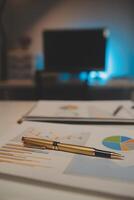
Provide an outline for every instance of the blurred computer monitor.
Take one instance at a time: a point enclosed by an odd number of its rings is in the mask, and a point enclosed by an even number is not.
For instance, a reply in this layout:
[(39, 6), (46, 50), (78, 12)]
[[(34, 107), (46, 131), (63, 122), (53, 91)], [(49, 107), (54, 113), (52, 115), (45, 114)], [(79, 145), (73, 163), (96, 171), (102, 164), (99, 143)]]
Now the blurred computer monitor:
[(105, 69), (105, 65), (106, 43), (107, 39), (106, 35), (106, 31), (103, 27), (102, 29), (81, 29), (53, 30), (47, 30), (43, 32), (44, 49), (45, 71), (48, 72), (54, 72), (58, 73), (65, 72), (74, 73), (78, 73), (82, 71), (101, 70)]

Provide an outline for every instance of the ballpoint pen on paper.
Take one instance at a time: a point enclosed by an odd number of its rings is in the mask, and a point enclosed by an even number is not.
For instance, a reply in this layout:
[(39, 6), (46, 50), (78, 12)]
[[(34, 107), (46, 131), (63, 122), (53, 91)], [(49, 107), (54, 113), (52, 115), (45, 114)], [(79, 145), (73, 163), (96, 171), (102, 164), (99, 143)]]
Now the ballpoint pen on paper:
[(121, 154), (113, 152), (102, 150), (90, 147), (81, 146), (72, 144), (68, 144), (55, 141), (38, 138), (24, 137), (22, 137), (23, 144), (28, 147), (44, 149), (48, 149), (58, 151), (60, 151), (72, 153), (85, 155), (90, 156), (106, 158), (117, 159), (122, 160), (123, 156)]
[(117, 113), (124, 107), (121, 105), (119, 106), (114, 110), (113, 115), (113, 116), (117, 115)]

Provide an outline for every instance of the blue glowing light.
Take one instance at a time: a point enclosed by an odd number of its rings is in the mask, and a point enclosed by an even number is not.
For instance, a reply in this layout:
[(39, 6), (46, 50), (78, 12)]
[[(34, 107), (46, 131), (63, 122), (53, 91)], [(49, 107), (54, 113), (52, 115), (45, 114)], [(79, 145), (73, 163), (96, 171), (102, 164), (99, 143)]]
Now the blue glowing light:
[(127, 44), (124, 39), (123, 41), (123, 36), (121, 35), (117, 35), (117, 33), (113, 33), (113, 36), (110, 37), (107, 42), (106, 57), (106, 72), (107, 72), (109, 76), (114, 76), (118, 77), (125, 76), (129, 76), (130, 74), (129, 70), (130, 68), (130, 54), (129, 49)]
[(105, 85), (109, 78), (108, 73), (105, 71), (91, 71), (88, 76), (88, 85)]
[(100, 71), (99, 73), (98, 71), (98, 76), (103, 79), (107, 79), (108, 78), (108, 74), (106, 72)]
[(44, 69), (44, 58), (42, 54), (38, 54), (35, 59), (35, 66), (37, 71), (40, 71)]
[(97, 72), (95, 71), (91, 71), (89, 74), (89, 78), (92, 79), (96, 78), (97, 76)]
[(87, 72), (83, 72), (79, 73), (79, 78), (82, 82), (83, 81), (87, 80), (88, 75)]

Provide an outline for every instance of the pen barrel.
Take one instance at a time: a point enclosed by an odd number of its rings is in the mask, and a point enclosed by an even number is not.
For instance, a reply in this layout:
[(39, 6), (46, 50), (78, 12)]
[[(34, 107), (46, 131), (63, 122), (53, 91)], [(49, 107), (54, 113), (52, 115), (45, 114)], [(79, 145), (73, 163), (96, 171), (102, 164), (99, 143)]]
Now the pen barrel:
[(52, 151), (53, 147), (53, 141), (42, 139), (37, 138), (33, 138), (23, 137), (22, 140), (24, 144), (24, 145), (29, 146), (35, 148), (33, 147), (37, 148), (46, 149), (51, 149)]
[(69, 152), (70, 153), (81, 154), (89, 156), (95, 156), (95, 150), (87, 147), (81, 146), (76, 145), (66, 144), (59, 143), (57, 146), (57, 150), (60, 151)]
[(48, 149), (52, 150), (68, 152), (70, 153), (81, 154), (91, 156), (95, 156), (95, 150), (93, 148), (81, 146), (77, 145), (61, 143), (60, 142), (48, 140), (42, 139), (32, 138), (24, 137), (22, 138), (24, 145), (31, 147), (34, 147), (44, 149)]

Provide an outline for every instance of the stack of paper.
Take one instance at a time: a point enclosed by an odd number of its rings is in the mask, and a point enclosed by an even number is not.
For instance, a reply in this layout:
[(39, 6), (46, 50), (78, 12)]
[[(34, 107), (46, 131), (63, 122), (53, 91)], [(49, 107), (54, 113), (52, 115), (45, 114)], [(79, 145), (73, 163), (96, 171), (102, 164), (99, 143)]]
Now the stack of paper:
[(98, 101), (38, 101), (35, 105), (27, 114), (22, 117), (22, 121), (23, 120), (42, 121), (59, 122), (91, 123), (115, 123), (134, 124), (134, 109), (132, 109), (132, 106), (130, 101), (121, 104), (117, 101), (111, 105), (111, 102)]

